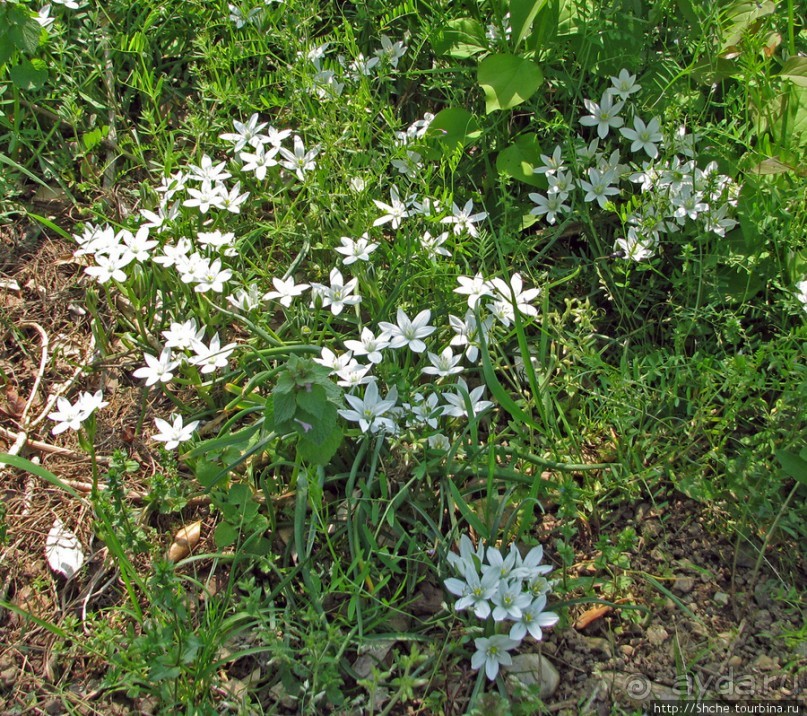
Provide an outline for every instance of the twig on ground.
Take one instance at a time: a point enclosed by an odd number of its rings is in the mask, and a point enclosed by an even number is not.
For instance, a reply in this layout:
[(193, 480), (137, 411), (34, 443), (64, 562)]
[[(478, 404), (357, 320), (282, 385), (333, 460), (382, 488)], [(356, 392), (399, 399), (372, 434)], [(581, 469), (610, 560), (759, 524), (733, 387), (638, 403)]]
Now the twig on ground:
[[(71, 449), (28, 438), (24, 446), (39, 452), (77, 459), (90, 459), (87, 455)], [(12, 440), (16, 440), (19, 434), (0, 426), (0, 436)], [(97, 456), (96, 459), (100, 464), (110, 464), (111, 458), (104, 456)]]

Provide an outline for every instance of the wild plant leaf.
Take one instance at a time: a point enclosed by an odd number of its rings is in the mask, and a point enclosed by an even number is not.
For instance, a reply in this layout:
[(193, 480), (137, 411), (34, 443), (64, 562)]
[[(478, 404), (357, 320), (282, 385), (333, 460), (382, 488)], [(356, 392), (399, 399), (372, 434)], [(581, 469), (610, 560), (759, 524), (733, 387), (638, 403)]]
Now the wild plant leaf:
[(274, 429), (279, 432), (287, 423), (293, 419), (297, 410), (297, 402), (295, 392), (283, 392), (277, 393), (273, 393), (274, 417)]
[(510, 54), (495, 54), (487, 57), (479, 64), (477, 75), (478, 82), (485, 93), (487, 115), (497, 110), (509, 109), (523, 103), (535, 93), (543, 80), (543, 74), (539, 66), (530, 60)]
[(781, 76), (802, 87), (807, 87), (807, 57), (799, 56), (793, 56), (786, 61), (780, 72)]
[(48, 73), (43, 62), (37, 59), (25, 60), (16, 65), (12, 66), (9, 72), (12, 80), (19, 89), (26, 90), (35, 90), (41, 88), (47, 79)]
[(335, 426), (321, 443), (316, 443), (304, 436), (299, 439), (297, 446), (300, 457), (306, 462), (316, 465), (327, 465), (333, 457), (338, 449), (343, 439), (343, 433), (339, 427)]
[(450, 21), (439, 30), (432, 44), (435, 54), (448, 56), (458, 59), (466, 59), (487, 50), (487, 41), (483, 25), (477, 21), (470, 18), (459, 18)]
[(802, 484), (807, 486), (807, 460), (792, 452), (783, 450), (776, 450), (775, 454), (781, 465), (785, 473)]
[(478, 138), (482, 133), (478, 122), (474, 115), (464, 109), (458, 108), (448, 108), (439, 112), (431, 122), (425, 136), (431, 143), (440, 145), (444, 154), (451, 154), (458, 149), (463, 148)]
[(547, 189), (548, 183), (545, 174), (534, 174), (534, 168), (541, 165), (541, 158), (542, 150), (537, 137), (533, 132), (518, 136), (514, 143), (502, 150), (497, 157), (496, 162), (497, 171), (529, 185), (542, 189)]
[(543, 7), (547, 4), (547, 0), (510, 0), (510, 17), (512, 46), (517, 49), (530, 33), (536, 16)]

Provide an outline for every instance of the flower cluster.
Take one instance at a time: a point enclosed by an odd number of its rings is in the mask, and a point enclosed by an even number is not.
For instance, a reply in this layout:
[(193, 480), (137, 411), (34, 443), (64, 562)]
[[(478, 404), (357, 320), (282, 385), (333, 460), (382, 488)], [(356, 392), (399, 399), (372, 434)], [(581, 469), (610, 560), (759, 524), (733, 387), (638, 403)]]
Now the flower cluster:
[[(665, 137), (659, 116), (646, 121), (633, 109), (630, 128), (621, 114), (630, 110), (629, 99), (642, 88), (636, 81), (636, 76), (623, 69), (597, 101), (583, 99), (588, 114), (579, 118), (580, 125), (595, 129), (596, 137), (588, 143), (582, 136), (576, 139), (573, 150), (564, 157), (564, 147), (556, 146), (551, 155), (541, 155), (542, 164), (534, 168), (535, 174), (544, 175), (548, 184), (547, 193), (533, 192), (528, 195), (535, 205), (529, 212), (551, 224), (572, 213), (574, 196), (580, 190), (584, 204), (595, 202), (602, 209), (610, 209), (624, 191), (619, 185), (627, 182), (638, 186), (645, 200), (632, 203), (632, 210), (624, 216), (625, 236), (616, 239), (614, 250), (623, 258), (640, 261), (654, 256), (663, 234), (678, 231), (689, 222), (699, 222), (704, 230), (722, 237), (738, 223), (732, 216), (739, 191), (738, 185), (719, 171), (715, 161), (699, 168), (695, 155), (695, 138), (682, 127)], [(630, 142), (629, 153), (643, 155), (625, 164), (621, 163), (619, 148), (600, 149), (600, 142), (612, 135), (612, 130), (618, 130), (618, 137)]]
[(103, 394), (100, 389), (94, 393), (82, 392), (74, 404), (62, 396), (57, 399), (57, 410), (48, 415), (49, 419), (55, 421), (56, 425), (52, 428), (52, 432), (55, 436), (69, 429), (78, 431), (82, 424), (97, 410), (107, 406), (108, 402), (103, 400)]
[(460, 540), (460, 552), (448, 554), (448, 561), (459, 576), (446, 579), (444, 583), (448, 591), (459, 598), (454, 605), (457, 611), (470, 609), (478, 619), (488, 622), (492, 619), (494, 625), (510, 623), (509, 631), (475, 639), (476, 651), (472, 658), (472, 667), (478, 670), (484, 665), (487, 677), (492, 681), (498, 673), (499, 666), (511, 664), (510, 651), (518, 646), (528, 633), (538, 642), (543, 638), (542, 629), (554, 626), (560, 618), (556, 613), (545, 611), (548, 594), (554, 584), (545, 578), (552, 568), (541, 564), (544, 549), (540, 546), (534, 547), (523, 558), (515, 544), (511, 544), (505, 556), (499, 549), (480, 545), (475, 549), (469, 537), (464, 534)]
[(408, 49), (402, 40), (394, 41), (385, 35), (381, 35), (379, 48), (374, 51), (373, 56), (365, 57), (361, 52), (351, 60), (340, 54), (336, 56), (335, 61), (327, 61), (331, 43), (327, 42), (298, 53), (299, 58), (309, 62), (313, 71), (308, 91), (321, 99), (335, 99), (341, 96), (348, 82), (358, 82), (364, 78), (369, 78), (385, 69), (396, 69), (400, 60)]

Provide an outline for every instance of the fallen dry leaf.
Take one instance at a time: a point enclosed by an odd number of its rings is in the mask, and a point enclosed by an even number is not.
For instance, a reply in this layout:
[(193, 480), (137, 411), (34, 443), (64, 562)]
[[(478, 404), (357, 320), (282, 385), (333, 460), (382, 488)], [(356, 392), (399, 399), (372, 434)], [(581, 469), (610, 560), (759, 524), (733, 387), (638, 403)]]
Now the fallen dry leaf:
[(7, 408), (3, 408), (3, 411), (11, 417), (15, 418), (20, 417), (25, 409), (26, 401), (22, 398), (14, 387), (8, 384), (5, 389)]
[(168, 550), (167, 557), (169, 561), (176, 562), (187, 556), (198, 543), (201, 535), (201, 520), (182, 527), (175, 535), (174, 540)]
[(587, 610), (575, 621), (574, 626), (576, 630), (582, 630), (588, 627), (592, 623), (612, 611), (612, 606), (599, 606)]

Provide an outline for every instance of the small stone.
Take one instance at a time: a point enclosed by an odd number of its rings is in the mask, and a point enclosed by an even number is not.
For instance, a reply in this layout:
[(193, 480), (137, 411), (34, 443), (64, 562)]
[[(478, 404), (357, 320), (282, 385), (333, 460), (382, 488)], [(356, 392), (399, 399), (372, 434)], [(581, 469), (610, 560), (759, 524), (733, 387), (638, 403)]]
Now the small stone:
[(721, 592), (716, 592), (713, 596), (714, 602), (719, 605), (724, 606), (728, 605), (729, 601), (729, 595), (725, 593)]
[(634, 652), (634, 647), (628, 644), (620, 645), (619, 649), (622, 654), (627, 657), (631, 657)]
[(613, 655), (611, 644), (607, 639), (599, 637), (591, 637), (583, 636), (583, 643), (588, 651), (595, 651), (603, 654), (610, 659)]
[(758, 583), (754, 589), (754, 601), (761, 607), (769, 607), (772, 601), (770, 591), (770, 589), (766, 583)]
[(743, 658), (738, 655), (734, 655), (730, 657), (727, 663), (729, 667), (734, 668), (739, 668), (743, 663)]
[(755, 616), (755, 626), (758, 628), (763, 628), (765, 629), (770, 628), (773, 622), (773, 618), (770, 612), (764, 609), (757, 612)]
[(754, 661), (752, 664), (753, 668), (763, 671), (767, 671), (772, 670), (778, 667), (777, 661), (765, 654), (760, 654)]
[(694, 578), (687, 576), (678, 576), (675, 580), (672, 587), (672, 591), (682, 594), (688, 594), (694, 587)]
[(560, 676), (557, 670), (547, 658), (540, 654), (527, 653), (513, 656), (511, 665), (502, 668), (508, 677), (507, 682), (514, 686), (521, 685), (526, 687), (539, 686), (539, 696), (543, 701), (555, 692), (560, 682)]
[(12, 665), (0, 671), (0, 686), (7, 689), (11, 687), (16, 681), (18, 677), (18, 668), (14, 665)]
[(646, 632), (647, 638), (651, 645), (655, 646), (659, 646), (665, 642), (669, 638), (669, 634), (664, 627), (657, 625), (652, 625), (647, 628)]

